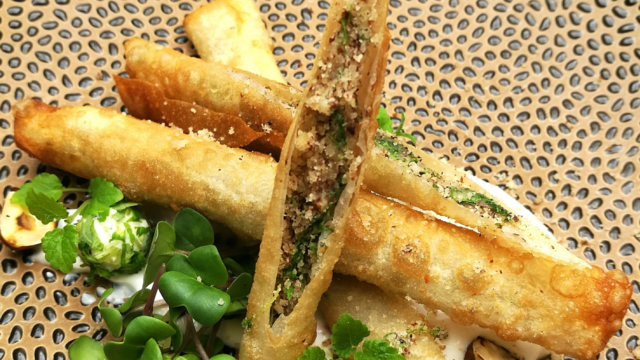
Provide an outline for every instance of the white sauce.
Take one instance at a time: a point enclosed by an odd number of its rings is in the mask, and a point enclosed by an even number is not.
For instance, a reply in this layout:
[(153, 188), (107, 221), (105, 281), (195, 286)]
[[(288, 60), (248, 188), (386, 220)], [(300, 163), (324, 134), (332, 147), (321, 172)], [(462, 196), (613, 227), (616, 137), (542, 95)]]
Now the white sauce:
[[(428, 318), (429, 322), (434, 326), (439, 326), (447, 330), (449, 335), (447, 339), (441, 341), (446, 347), (443, 352), (447, 360), (463, 360), (466, 351), (470, 343), (479, 336), (491, 341), (505, 348), (513, 355), (523, 360), (536, 360), (549, 354), (549, 351), (538, 345), (522, 341), (508, 342), (500, 339), (494, 331), (482, 328), (476, 325), (466, 326), (453, 322), (448, 316), (441, 311), (436, 311), (438, 313), (430, 312)], [(424, 313), (424, 307), (417, 305), (418, 310)]]

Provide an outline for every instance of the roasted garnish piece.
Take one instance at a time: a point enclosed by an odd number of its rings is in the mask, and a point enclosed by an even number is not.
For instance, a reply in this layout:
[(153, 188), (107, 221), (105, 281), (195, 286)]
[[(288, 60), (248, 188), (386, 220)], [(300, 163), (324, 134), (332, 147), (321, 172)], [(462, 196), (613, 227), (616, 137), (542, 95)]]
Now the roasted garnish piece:
[(374, 285), (359, 281), (354, 277), (335, 274), (332, 283), (320, 302), (320, 310), (331, 327), (337, 323), (341, 314), (347, 312), (355, 318), (361, 319), (370, 331), (370, 338), (383, 339), (399, 350), (400, 354), (408, 360), (445, 360), (439, 344), (435, 340), (442, 330), (432, 326), (425, 320), (425, 316), (416, 311), (413, 304), (404, 297), (398, 294), (385, 292)]
[(56, 222), (51, 222), (44, 224), (30, 213), (27, 207), (17, 204), (11, 202), (14, 193), (10, 192), (5, 199), (0, 220), (0, 232), (5, 243), (15, 249), (24, 249), (41, 244), (43, 238), (46, 233), (56, 228)]
[(340, 254), (344, 229), (353, 204), (352, 198), (360, 185), (363, 165), (372, 146), (377, 123), (375, 119), (380, 104), (389, 38), (385, 20), (387, 14), (388, 0), (340, 0), (333, 2), (315, 63), (283, 148), (277, 170), (274, 188), (256, 269), (256, 276), (249, 300), (247, 317), (251, 322), (244, 334), (240, 359), (296, 359), (315, 338), (315, 323), (314, 314), (322, 293), (329, 287), (334, 265)]
[(214, 0), (202, 6), (185, 17), (184, 22), (184, 27), (189, 38), (193, 43), (202, 59), (209, 62), (214, 62), (250, 72), (281, 83), (286, 83), (277, 65), (273, 52), (273, 43), (262, 20), (260, 12), (254, 0)]
[[(146, 121), (141, 121), (113, 110), (88, 106), (56, 108), (35, 100), (23, 100), (14, 106), (15, 126), (15, 139), (18, 146), (48, 164), (86, 178), (101, 177), (113, 182), (132, 201), (150, 201), (177, 209), (188, 207), (196, 209), (212, 220), (225, 224), (242, 238), (254, 243), (262, 234), (268, 204), (273, 187), (276, 163), (270, 156), (237, 149), (231, 149), (207, 138), (185, 135), (180, 131)], [(245, 177), (249, 172), (257, 175)]]
[(472, 342), (467, 349), (464, 360), (519, 360), (511, 354), (505, 349), (499, 346), (488, 340), (482, 338), (478, 338)]

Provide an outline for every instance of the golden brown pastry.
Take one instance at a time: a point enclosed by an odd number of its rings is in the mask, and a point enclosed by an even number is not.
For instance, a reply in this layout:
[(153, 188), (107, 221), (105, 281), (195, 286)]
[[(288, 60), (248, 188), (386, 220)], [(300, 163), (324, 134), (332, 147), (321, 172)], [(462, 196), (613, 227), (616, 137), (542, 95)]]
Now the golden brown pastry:
[(338, 0), (333, 2), (315, 63), (283, 148), (276, 175), (273, 196), (271, 200), (246, 316), (252, 321), (252, 327), (245, 329), (239, 359), (255, 360), (262, 359), (296, 359), (315, 338), (315, 312), (322, 294), (330, 284), (334, 265), (340, 255), (344, 228), (353, 206), (352, 199), (361, 182), (362, 165), (369, 154), (377, 126), (376, 117), (381, 98), (389, 39), (385, 21), (387, 13), (388, 0)]
[(475, 324), (494, 330), (500, 338), (508, 341), (523, 340), (538, 344), (555, 352), (578, 358), (590, 359), (603, 349), (610, 337), (620, 328), (630, 300), (632, 290), (625, 274), (619, 270), (612, 270), (605, 273), (598, 267), (590, 267), (576, 257), (574, 262), (567, 262), (530, 250), (503, 246), (491, 236), (483, 235), (430, 217), (409, 207), (366, 192), (361, 192), (347, 231), (342, 255), (336, 267), (338, 273), (356, 275), (359, 279), (375, 284), (385, 290), (407, 295), (416, 301), (431, 308), (440, 309), (455, 321), (464, 325)]
[(355, 277), (336, 274), (329, 288), (322, 297), (320, 308), (329, 326), (336, 324), (341, 314), (347, 313), (366, 324), (370, 332), (369, 338), (386, 339), (392, 343), (407, 360), (445, 360), (444, 356), (432, 333), (428, 332), (430, 325), (425, 321), (425, 316), (416, 311), (413, 304), (401, 295), (385, 292), (374, 285), (359, 281)]
[[(20, 101), (14, 106), (15, 126), (15, 140), (19, 147), (50, 165), (68, 171), (84, 178), (103, 177), (115, 183), (129, 199), (136, 201), (147, 200), (177, 209), (185, 207), (194, 208), (212, 220), (225, 224), (241, 237), (254, 242), (261, 237), (267, 212), (266, 204), (270, 201), (275, 174), (276, 162), (266, 155), (230, 148), (200, 137), (184, 135), (179, 131), (150, 122), (138, 120), (110, 109), (87, 106), (55, 108), (38, 101), (29, 99)], [(260, 176), (246, 176), (253, 173)]]
[(202, 59), (209, 62), (213, 62), (244, 70), (281, 83), (286, 84), (273, 55), (273, 43), (267, 32), (256, 3), (252, 0), (213, 0), (186, 16), (184, 22), (184, 27), (189, 38), (193, 43)]
[[(176, 51), (147, 41), (140, 38), (132, 38), (125, 42), (126, 70), (130, 77), (156, 86), (167, 98), (201, 106), (211, 111), (239, 117), (254, 131), (268, 133), (256, 141), (268, 140), (264, 147), (270, 144), (275, 148), (281, 148), (299, 100), (300, 93), (296, 89), (253, 74), (222, 65), (187, 56)], [(138, 115), (146, 110), (144, 104), (130, 101), (124, 103), (133, 113), (132, 108), (138, 109)], [(143, 118), (162, 123), (178, 122), (171, 119), (155, 119), (152, 112)], [(201, 130), (197, 123), (193, 123), (194, 131)]]
[[(590, 267), (577, 258), (571, 262), (556, 259), (534, 248), (503, 246), (493, 238), (434, 219), (408, 207), (382, 197), (360, 191), (346, 231), (346, 243), (335, 271), (356, 276), (386, 290), (409, 296), (420, 303), (442, 310), (456, 321), (465, 324), (474, 323), (493, 330), (504, 340), (526, 340), (543, 346), (550, 350), (578, 358), (589, 358), (603, 349), (606, 343), (619, 328), (630, 301), (631, 288), (627, 277), (619, 270), (604, 272), (596, 267)], [(275, 161), (240, 149), (232, 150), (218, 144), (179, 134), (168, 128), (122, 115), (111, 110), (88, 107), (57, 109), (33, 100), (24, 100), (14, 107), (16, 143), (19, 147), (51, 165), (86, 178), (100, 176), (119, 185), (127, 197), (138, 200), (144, 199), (176, 207), (190, 207), (233, 228), (237, 233), (253, 239), (259, 238), (263, 231), (275, 174)]]

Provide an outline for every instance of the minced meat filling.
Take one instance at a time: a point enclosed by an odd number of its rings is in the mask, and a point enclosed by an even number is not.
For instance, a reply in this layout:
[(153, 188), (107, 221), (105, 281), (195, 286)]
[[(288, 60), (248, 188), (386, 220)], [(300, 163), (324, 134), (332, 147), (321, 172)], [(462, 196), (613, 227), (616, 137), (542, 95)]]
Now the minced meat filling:
[(361, 60), (371, 37), (368, 31), (368, 20), (371, 10), (356, 14), (354, 9), (359, 8), (359, 1), (355, 0), (344, 10), (341, 22), (342, 28), (336, 32), (325, 54), (326, 63), (320, 60), (318, 72), (310, 84), (309, 96), (305, 103), (307, 113), (297, 131), (291, 163), (287, 196), (285, 206), (285, 225), (280, 266), (276, 287), (282, 289), (273, 305), (272, 316), (287, 315), (292, 312), (306, 285), (310, 282), (318, 268), (326, 248), (325, 239), (333, 230), (330, 226), (333, 219), (335, 207), (349, 178), (354, 156), (356, 126), (362, 119), (357, 107), (356, 95), (361, 79)]

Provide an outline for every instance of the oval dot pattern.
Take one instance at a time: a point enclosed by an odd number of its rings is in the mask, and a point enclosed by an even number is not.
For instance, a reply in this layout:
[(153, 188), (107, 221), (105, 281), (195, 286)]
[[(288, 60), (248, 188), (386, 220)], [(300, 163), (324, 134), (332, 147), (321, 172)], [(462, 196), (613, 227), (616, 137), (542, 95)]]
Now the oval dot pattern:
[[(0, 276), (0, 331), (3, 335), (0, 339), (0, 354), (3, 359), (53, 359), (56, 352), (61, 360), (67, 353), (65, 346), (82, 334), (88, 335), (99, 339), (110, 338), (105, 330), (106, 326), (100, 317), (95, 316), (97, 300), (90, 303), (82, 303), (79, 294), (79, 289), (97, 299), (98, 289), (109, 285), (103, 279), (89, 286), (84, 284), (84, 276), (67, 276), (53, 269), (32, 261), (27, 256), (23, 256), (26, 252), (14, 252), (7, 246), (2, 245), (0, 254), (3, 264)], [(78, 295), (73, 295), (73, 288), (77, 291)]]
[[(636, 0), (529, 0), (525, 1), (391, 0), (388, 23), (392, 35), (383, 101), (398, 124), (400, 111), (406, 114), (405, 130), (417, 137), (418, 146), (503, 188), (537, 215), (566, 247), (588, 262), (607, 269), (619, 268), (629, 276), (635, 293), (623, 326), (600, 357), (625, 359), (636, 345), (640, 316), (640, 168), (640, 3)], [(20, 151), (14, 143), (11, 107), (18, 100), (29, 96), (57, 106), (90, 104), (124, 110), (111, 76), (124, 73), (123, 41), (136, 35), (197, 57), (181, 25), (185, 16), (205, 2), (185, 0), (135, 0), (88, 2), (61, 0), (6, 1), (0, 6), (0, 185), (4, 194), (45, 170), (59, 174), (66, 186), (84, 186), (87, 181), (50, 168)], [(9, 335), (25, 308), (33, 305), (37, 310), (30, 324), (42, 324), (44, 328), (22, 327), (20, 341), (8, 345), (9, 336), (0, 337), (0, 353), (16, 357), (65, 358), (63, 346), (85, 332), (102, 339), (106, 335), (91, 307), (80, 304), (81, 293), (95, 294), (95, 288), (56, 272), (2, 248), (2, 278), (0, 304), (3, 311), (0, 332)], [(302, 88), (312, 66), (331, 1), (325, 0), (256, 0), (274, 43), (274, 54), (282, 73), (292, 85)], [(68, 194), (64, 200), (69, 207), (77, 207), (84, 199), (82, 194)], [(27, 346), (35, 334), (43, 345)]]

